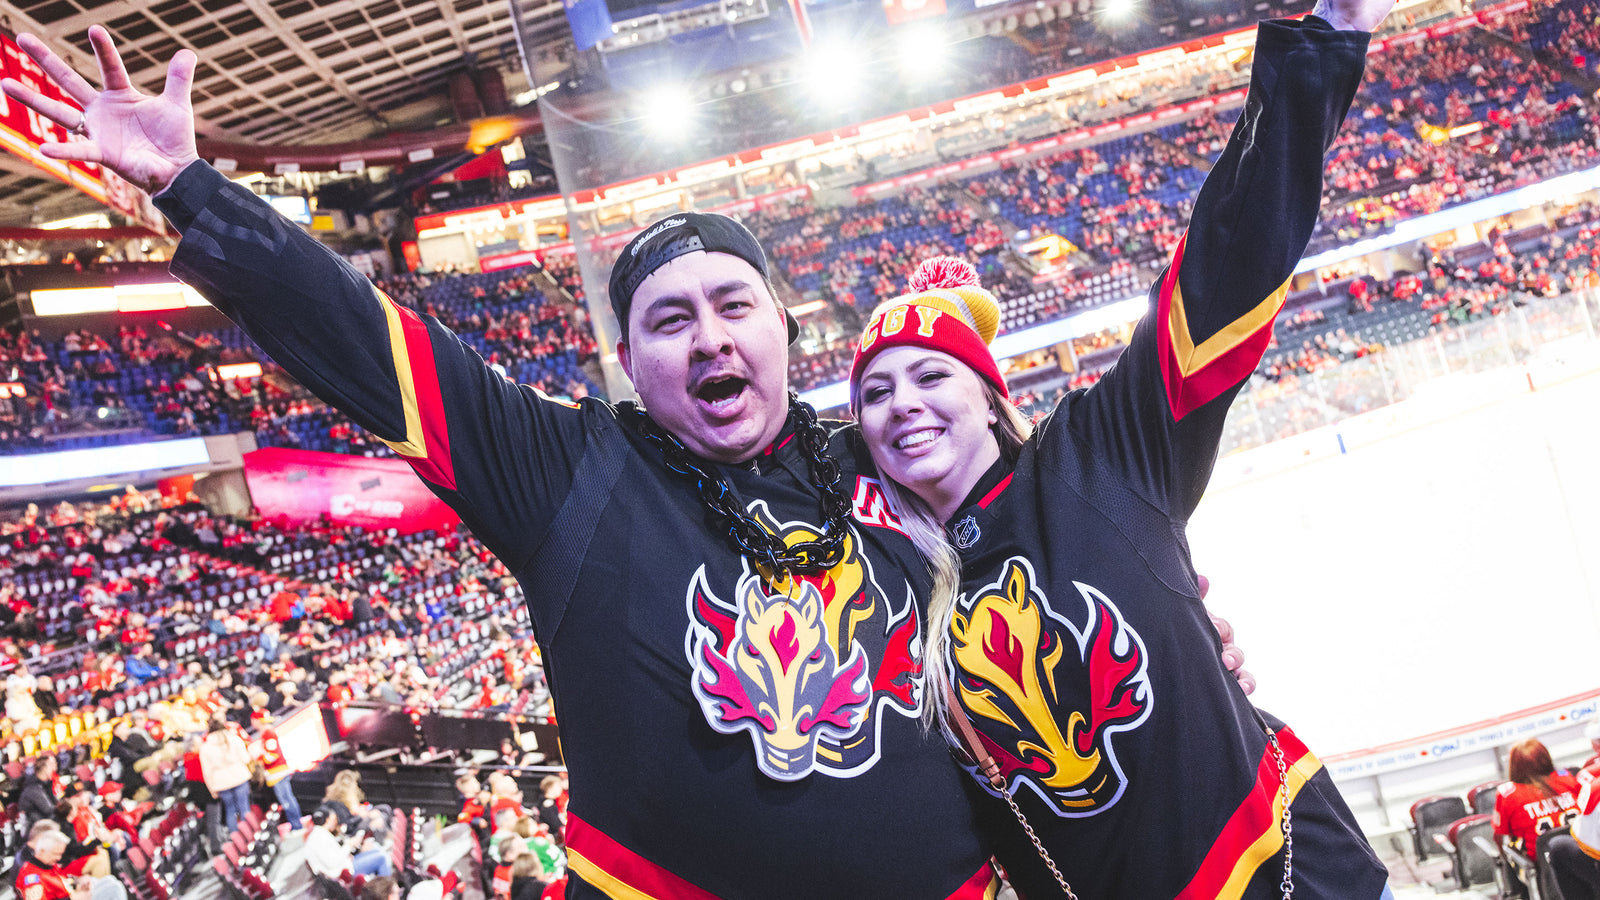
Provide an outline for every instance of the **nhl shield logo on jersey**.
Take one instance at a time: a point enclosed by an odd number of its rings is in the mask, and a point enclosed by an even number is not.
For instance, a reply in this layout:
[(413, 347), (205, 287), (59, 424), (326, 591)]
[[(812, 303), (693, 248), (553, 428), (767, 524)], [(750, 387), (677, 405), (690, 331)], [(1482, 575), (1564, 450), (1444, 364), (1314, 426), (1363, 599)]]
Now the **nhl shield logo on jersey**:
[[(915, 719), (922, 699), (920, 616), (907, 584), (903, 605), (894, 610), (859, 549), (860, 534), (851, 527), (839, 565), (818, 575), (780, 578), (747, 562), (728, 602), (711, 589), (705, 565), (693, 577), (687, 599), (690, 622), (684, 648), (693, 671), (692, 688), (710, 727), (724, 734), (748, 733), (755, 744), (757, 766), (769, 777), (789, 782), (817, 772), (846, 778), (867, 770), (878, 760), (882, 716), (891, 712)], [(763, 502), (750, 507), (755, 518), (790, 545), (816, 537), (817, 529), (804, 523), (774, 524)]]
[(979, 722), (980, 737), (999, 763), (1014, 793), (1026, 784), (1062, 817), (1087, 817), (1111, 808), (1124, 793), (1127, 780), (1116, 757), (1115, 735), (1139, 727), (1148, 717), (1153, 701), (1144, 644), (1113, 603), (1097, 589), (1075, 582), (1086, 612), (1081, 626), (1051, 608), (1025, 558), (1008, 559), (997, 581), (960, 600), (953, 620), (951, 649), (962, 706)]

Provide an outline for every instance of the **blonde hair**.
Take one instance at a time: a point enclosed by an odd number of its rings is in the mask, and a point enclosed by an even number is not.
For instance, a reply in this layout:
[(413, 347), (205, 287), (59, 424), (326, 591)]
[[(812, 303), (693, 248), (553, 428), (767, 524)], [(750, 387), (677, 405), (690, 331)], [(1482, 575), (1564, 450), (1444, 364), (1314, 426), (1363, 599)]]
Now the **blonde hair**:
[(351, 770), (341, 770), (328, 786), (325, 792), (324, 800), (337, 800), (353, 811), (366, 800), (364, 793), (359, 786), (359, 774)]
[(530, 852), (518, 857), (512, 864), (511, 872), (512, 878), (525, 878), (529, 877), (540, 878), (545, 874), (541, 863), (536, 854)]
[[(933, 581), (927, 612), (927, 637), (924, 642), (923, 661), (925, 699), (921, 719), (924, 731), (938, 728), (950, 743), (959, 744), (950, 723), (950, 710), (945, 687), (954, 683), (954, 674), (949, 663), (949, 634), (960, 586), (960, 557), (950, 542), (944, 526), (927, 503), (911, 490), (880, 471), (879, 478), (891, 510), (927, 565)], [(979, 377), (986, 403), (996, 414), (996, 423), (990, 427), (999, 445), (1002, 458), (1014, 461), (1033, 429), (1031, 422), (989, 380)], [(859, 399), (853, 399), (852, 409), (859, 421)]]

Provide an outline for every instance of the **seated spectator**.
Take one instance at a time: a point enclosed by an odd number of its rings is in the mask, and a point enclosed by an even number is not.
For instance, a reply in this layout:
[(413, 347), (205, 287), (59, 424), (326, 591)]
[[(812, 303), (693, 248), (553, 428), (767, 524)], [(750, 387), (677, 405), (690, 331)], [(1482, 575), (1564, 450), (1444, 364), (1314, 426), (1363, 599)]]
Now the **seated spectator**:
[(487, 791), (482, 788), (474, 774), (467, 772), (457, 777), (455, 784), (462, 807), (458, 817), (458, 822), (467, 823), (476, 831), (486, 830), (488, 826), (488, 808), (491, 798)]
[(170, 667), (165, 661), (157, 659), (153, 653), (153, 647), (149, 642), (138, 646), (133, 655), (124, 659), (124, 671), (128, 679), (135, 687), (167, 674)]
[(134, 728), (129, 718), (121, 718), (114, 724), (110, 743), (106, 752), (121, 764), (122, 768), (120, 775), (125, 778), (134, 773), (140, 773), (157, 764), (153, 756), (157, 749), (157, 745), (146, 732)]
[(386, 839), (390, 829), (389, 818), (391, 811), (387, 806), (374, 806), (367, 804), (359, 785), (359, 774), (353, 770), (342, 770), (336, 774), (326, 791), (320, 808), (332, 809), (349, 832), (363, 830), (375, 835), (381, 840)]
[(95, 663), (85, 681), (85, 687), (90, 691), (92, 700), (96, 703), (113, 696), (122, 689), (127, 680), (125, 673), (122, 669), (122, 658), (114, 654), (107, 654)]
[(6, 679), (5, 716), (11, 720), (13, 728), (18, 734), (37, 731), (42, 723), (42, 714), (34, 699), (34, 694), (37, 683), (35, 678), (31, 675), (25, 662), (19, 662)]
[(563, 862), (562, 853), (546, 829), (530, 816), (523, 816), (514, 823), (513, 831), (523, 838), (528, 851), (539, 859), (543, 871), (553, 871)]
[(41, 821), (54, 819), (59, 800), (55, 785), (57, 762), (55, 756), (44, 756), (36, 759), (32, 771), (25, 774), (22, 780), (21, 794), (18, 804), (25, 825), (30, 826)]
[(491, 884), (491, 891), (495, 900), (511, 900), (513, 889), (513, 867), (519, 857), (530, 855), (521, 839), (514, 835), (508, 835), (493, 845), (492, 849), (500, 862), (494, 868)]
[(22, 853), (14, 884), (17, 895), (22, 900), (125, 900), (128, 891), (114, 878), (107, 876), (74, 876), (61, 863), (70, 843), (68, 836), (58, 829), (47, 829), (31, 835)]
[(491, 818), (498, 823), (498, 814), (503, 810), (513, 810), (519, 818), (524, 814), (523, 793), (512, 776), (502, 771), (497, 771), (490, 774), (487, 781), (493, 799), (490, 808)]
[(37, 678), (32, 698), (39, 711), (40, 715), (46, 720), (53, 719), (62, 712), (62, 706), (54, 687), (53, 681), (49, 675), (42, 675)]
[(494, 830), (491, 835), (489, 844), (491, 857), (497, 864), (504, 862), (500, 854), (501, 848), (508, 839), (520, 844), (526, 849), (526, 839), (515, 830), (515, 826), (519, 818), (517, 811), (510, 809), (501, 809), (492, 816)]
[(536, 810), (539, 820), (548, 830), (550, 834), (559, 838), (563, 833), (565, 821), (566, 795), (566, 784), (561, 776), (552, 774), (541, 779), (540, 786), (542, 795)]
[(540, 900), (548, 884), (543, 878), (545, 871), (534, 854), (524, 854), (516, 858), (511, 867), (510, 889), (509, 896), (510, 900)]
[(353, 854), (339, 838), (345, 829), (339, 817), (332, 809), (320, 808), (312, 814), (313, 825), (305, 841), (306, 862), (313, 872), (336, 880), (347, 872), (358, 875), (393, 875), (392, 857), (370, 836), (364, 838), (358, 852)]
[(1563, 826), (1577, 814), (1577, 796), (1581, 788), (1575, 776), (1557, 772), (1547, 748), (1538, 739), (1528, 739), (1514, 746), (1509, 755), (1508, 782), (1499, 787), (1493, 814), (1493, 831), (1503, 846), (1527, 856), (1533, 855), (1539, 834)]
[(74, 781), (66, 791), (67, 818), (77, 842), (92, 848), (103, 848), (113, 851), (114, 856), (119, 855), (129, 845), (127, 836), (114, 831), (107, 826), (100, 812), (93, 805), (95, 795), (91, 785), (82, 781)]
[(122, 784), (116, 781), (107, 781), (100, 786), (97, 792), (101, 805), (101, 810), (106, 827), (127, 836), (130, 841), (136, 839), (139, 834), (139, 825), (143, 818), (156, 805), (152, 803), (137, 803), (124, 796)]

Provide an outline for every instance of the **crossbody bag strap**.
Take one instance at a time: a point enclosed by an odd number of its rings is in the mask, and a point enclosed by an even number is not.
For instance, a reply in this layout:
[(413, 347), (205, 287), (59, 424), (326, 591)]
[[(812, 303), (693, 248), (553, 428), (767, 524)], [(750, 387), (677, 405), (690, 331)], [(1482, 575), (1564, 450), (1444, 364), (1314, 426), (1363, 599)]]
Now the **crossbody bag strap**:
[(1068, 900), (1079, 900), (1076, 895), (1024, 815), (1005, 783), (1005, 778), (995, 757), (983, 745), (973, 724), (960, 704), (952, 686), (947, 682), (944, 687), (949, 717), (967, 754), (995, 791), (1001, 794), (1032, 844), (1035, 850)]

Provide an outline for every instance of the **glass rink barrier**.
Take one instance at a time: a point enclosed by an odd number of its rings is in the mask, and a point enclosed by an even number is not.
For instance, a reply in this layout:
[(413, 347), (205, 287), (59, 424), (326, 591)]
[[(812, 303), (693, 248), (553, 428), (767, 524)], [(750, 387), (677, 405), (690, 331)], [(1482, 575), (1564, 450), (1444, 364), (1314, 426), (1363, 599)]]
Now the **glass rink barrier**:
[(1512, 393), (1536, 389), (1540, 384), (1600, 367), (1600, 346), (1596, 323), (1600, 321), (1600, 291), (1590, 289), (1550, 298), (1527, 295), (1526, 302), (1501, 315), (1435, 325), (1430, 321), (1437, 312), (1451, 317), (1451, 310), (1405, 310), (1400, 316), (1350, 334), (1351, 347), (1382, 348), (1308, 373), (1287, 373), (1275, 380), (1257, 375), (1237, 397), (1229, 414), (1220, 454), (1250, 449), (1348, 420), (1421, 395), (1440, 400), (1441, 395), (1458, 394), (1455, 403), (1481, 403)]

